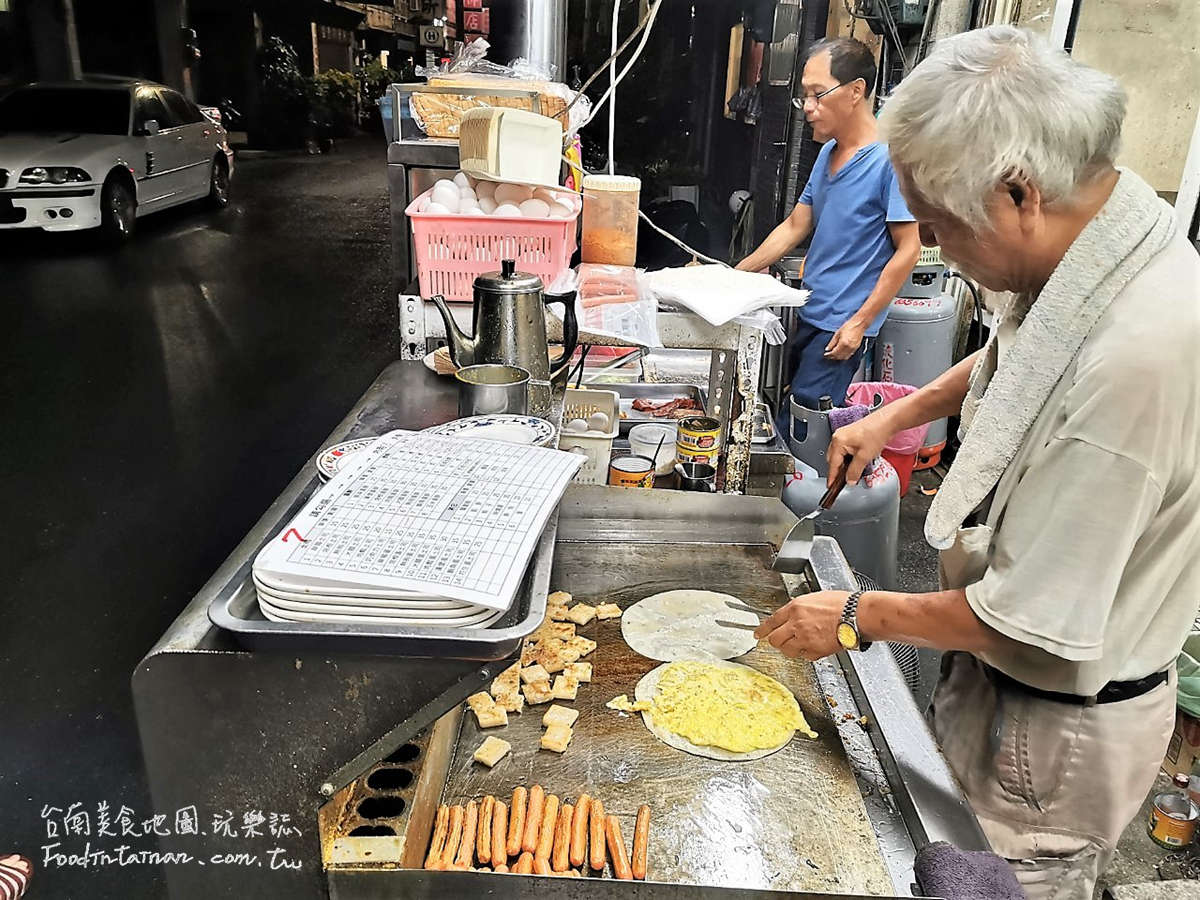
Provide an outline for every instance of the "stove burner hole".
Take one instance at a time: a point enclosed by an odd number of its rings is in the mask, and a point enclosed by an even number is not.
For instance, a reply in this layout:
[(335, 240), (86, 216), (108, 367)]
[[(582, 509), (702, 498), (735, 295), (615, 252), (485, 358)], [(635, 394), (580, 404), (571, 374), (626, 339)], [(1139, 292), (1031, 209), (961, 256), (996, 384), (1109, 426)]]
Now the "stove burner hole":
[(389, 763), (406, 763), (414, 761), (420, 756), (421, 750), (417, 745), (410, 743), (401, 746), (382, 761)]
[(375, 790), (386, 791), (395, 791), (403, 789), (412, 783), (414, 776), (411, 771), (401, 768), (390, 768), (388, 769), (380, 769), (371, 774), (367, 781), (367, 786)]
[(396, 830), (390, 826), (360, 826), (349, 833), (352, 838), (389, 838), (396, 834)]
[(379, 819), (392, 818), (400, 815), (404, 810), (406, 805), (404, 799), (397, 797), (388, 796), (386, 797), (371, 797), (363, 800), (357, 807), (358, 815), (365, 819)]

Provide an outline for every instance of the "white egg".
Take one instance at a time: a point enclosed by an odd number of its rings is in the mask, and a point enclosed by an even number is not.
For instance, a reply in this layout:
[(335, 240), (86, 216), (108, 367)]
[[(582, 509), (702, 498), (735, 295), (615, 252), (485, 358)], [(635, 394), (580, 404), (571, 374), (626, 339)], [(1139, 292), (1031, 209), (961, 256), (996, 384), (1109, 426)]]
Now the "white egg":
[(494, 198), (495, 193), (497, 186), (495, 182), (480, 180), (474, 185), (477, 196), (481, 198), (484, 197)]
[(453, 177), (453, 183), (460, 188), (470, 186), (470, 182), (469, 177), (465, 173), (460, 171)]
[(575, 212), (574, 208), (558, 200), (550, 209), (550, 216), (554, 218), (568, 218), (574, 216)]
[(498, 203), (511, 203), (515, 205), (533, 197), (533, 189), (525, 185), (505, 183), (500, 185), (496, 188), (495, 197)]
[(467, 187), (460, 190), (460, 202), (467, 201), (473, 201), (477, 199), (477, 196), (473, 189)]
[(505, 203), (498, 206), (494, 211), (493, 215), (501, 217), (510, 217), (515, 218), (522, 217), (521, 208), (510, 203)]
[(459, 214), (464, 215), (472, 215), (477, 216), (485, 214), (478, 203), (474, 199), (469, 200), (465, 199), (459, 208)]
[(588, 416), (587, 423), (589, 429), (601, 432), (607, 432), (610, 427), (610, 421), (609, 416), (602, 412), (598, 411)]
[(433, 215), (447, 215), (451, 213), (451, 210), (439, 202), (431, 201), (426, 208), (426, 212)]
[(557, 199), (555, 193), (546, 188), (540, 187), (534, 190), (533, 197), (552, 205)]
[(550, 212), (550, 206), (544, 201), (536, 198), (532, 198), (521, 203), (519, 208), (523, 216), (533, 218), (545, 218), (549, 216)]
[(457, 213), (461, 204), (459, 196), (455, 193), (453, 196), (447, 195), (436, 199), (439, 202), (453, 213)]
[(457, 187), (448, 183), (444, 186), (440, 184), (436, 186), (430, 196), (433, 201), (440, 203), (446, 206), (457, 206), (459, 198), (459, 191)]
[(588, 424), (586, 420), (580, 418), (568, 421), (563, 427), (564, 431), (575, 433), (585, 433), (588, 429)]
[(489, 215), (493, 214), (496, 210), (498, 205), (493, 198), (480, 196), (477, 200), (477, 204), (483, 213)]
[(448, 188), (455, 190), (457, 192), (458, 187), (451, 179), (441, 179), (434, 183), (434, 189), (443, 188), (443, 189)]

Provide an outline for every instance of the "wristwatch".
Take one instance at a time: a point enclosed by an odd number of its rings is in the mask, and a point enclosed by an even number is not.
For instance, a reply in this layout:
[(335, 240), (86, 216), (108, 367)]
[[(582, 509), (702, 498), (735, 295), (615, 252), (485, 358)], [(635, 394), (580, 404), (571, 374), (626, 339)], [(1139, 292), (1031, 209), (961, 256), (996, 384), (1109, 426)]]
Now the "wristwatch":
[(862, 589), (850, 594), (845, 604), (841, 618), (837, 628), (837, 637), (840, 644), (844, 649), (864, 651), (871, 646), (871, 642), (862, 640), (857, 621), (857, 607), (860, 599), (864, 593)]

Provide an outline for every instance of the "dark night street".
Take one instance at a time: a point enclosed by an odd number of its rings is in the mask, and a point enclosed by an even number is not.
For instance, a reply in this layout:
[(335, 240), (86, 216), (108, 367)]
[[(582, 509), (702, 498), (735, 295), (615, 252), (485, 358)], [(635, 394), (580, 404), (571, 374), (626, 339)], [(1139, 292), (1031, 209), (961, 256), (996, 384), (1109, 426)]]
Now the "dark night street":
[(143, 818), (150, 816), (128, 679), (139, 660), (396, 351), (396, 313), (390, 283), (384, 141), (374, 136), (342, 143), (330, 157), (289, 156), (238, 161), (231, 206), (221, 214), (189, 206), (139, 220), (134, 240), (117, 252), (100, 249), (88, 235), (4, 234), (0, 241), (0, 292), (5, 318), (0, 354), (0, 394), (10, 459), (2, 476), (6, 616), (0, 624), (4, 714), (0, 742), (0, 852), (25, 852), (39, 866), (30, 896), (77, 900), (163, 896), (158, 872), (148, 867), (76, 873), (42, 867), (43, 807), (128, 807)]

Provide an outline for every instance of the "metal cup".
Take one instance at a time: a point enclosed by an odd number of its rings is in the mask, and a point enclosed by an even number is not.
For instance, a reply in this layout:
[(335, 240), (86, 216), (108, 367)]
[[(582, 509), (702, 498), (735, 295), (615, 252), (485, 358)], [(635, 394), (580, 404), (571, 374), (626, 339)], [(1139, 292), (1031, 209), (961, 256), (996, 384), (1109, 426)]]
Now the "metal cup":
[(675, 465), (674, 469), (680, 480), (680, 489), (686, 491), (705, 492), (716, 493), (716, 467), (703, 463), (681, 462)]
[(523, 415), (528, 412), (528, 387), (530, 376), (528, 371), (520, 367), (500, 364), (478, 364), (459, 369), (455, 374), (459, 388), (459, 417), (505, 413)]

